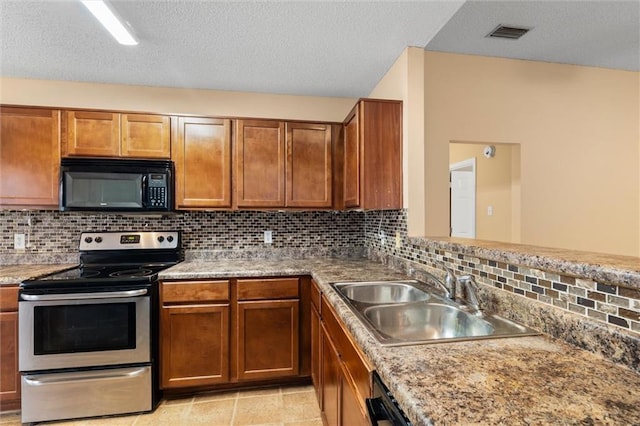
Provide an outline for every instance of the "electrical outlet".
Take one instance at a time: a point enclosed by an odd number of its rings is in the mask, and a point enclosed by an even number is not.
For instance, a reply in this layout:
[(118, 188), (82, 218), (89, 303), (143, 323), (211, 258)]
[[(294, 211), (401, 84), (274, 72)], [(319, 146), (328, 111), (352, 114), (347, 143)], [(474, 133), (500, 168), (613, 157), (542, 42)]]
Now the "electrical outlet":
[(266, 231), (264, 231), (264, 243), (267, 244), (272, 244), (272, 231), (268, 230)]
[(400, 232), (398, 231), (396, 231), (395, 236), (395, 247), (397, 248), (401, 248), (401, 239)]
[(17, 250), (25, 250), (26, 246), (26, 241), (25, 234), (14, 234), (14, 249)]

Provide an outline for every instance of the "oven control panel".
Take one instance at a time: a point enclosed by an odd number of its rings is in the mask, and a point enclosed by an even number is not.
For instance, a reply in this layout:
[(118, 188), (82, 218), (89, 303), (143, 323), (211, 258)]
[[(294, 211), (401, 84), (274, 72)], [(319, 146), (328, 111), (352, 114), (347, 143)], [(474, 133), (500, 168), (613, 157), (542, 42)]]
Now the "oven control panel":
[(110, 250), (143, 249), (175, 249), (179, 248), (180, 240), (180, 231), (144, 231), (140, 232), (85, 232), (81, 234), (79, 251)]

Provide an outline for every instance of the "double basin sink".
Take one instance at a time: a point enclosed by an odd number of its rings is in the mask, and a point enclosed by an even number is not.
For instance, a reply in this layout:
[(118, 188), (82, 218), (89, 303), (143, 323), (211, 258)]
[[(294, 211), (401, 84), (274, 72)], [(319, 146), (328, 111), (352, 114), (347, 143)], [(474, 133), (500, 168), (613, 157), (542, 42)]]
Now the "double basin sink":
[(431, 291), (420, 281), (384, 281), (382, 282), (348, 282), (331, 284), (347, 303), (351, 309), (382, 345), (391, 346), (509, 337), (535, 335), (539, 332), (494, 314), (473, 310), (452, 300)]

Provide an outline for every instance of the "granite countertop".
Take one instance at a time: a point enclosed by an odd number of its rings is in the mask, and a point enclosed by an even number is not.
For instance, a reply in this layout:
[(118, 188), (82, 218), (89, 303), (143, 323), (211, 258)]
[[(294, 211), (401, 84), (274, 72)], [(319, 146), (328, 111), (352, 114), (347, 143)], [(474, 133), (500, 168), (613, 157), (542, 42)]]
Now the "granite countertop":
[(27, 279), (71, 268), (77, 265), (73, 264), (21, 264), (19, 265), (6, 265), (0, 266), (0, 285), (16, 285)]
[(545, 336), (526, 337), (394, 347), (383, 347), (373, 338), (329, 284), (338, 281), (404, 279), (408, 277), (381, 264), (367, 260), (322, 259), (314, 260), (299, 260), (266, 261), (227, 260), (184, 262), (161, 273), (160, 279), (197, 279), (233, 277), (312, 275), (333, 307), (411, 420), (417, 425), (442, 424), (640, 424), (640, 375), (626, 367), (612, 363), (602, 357)]

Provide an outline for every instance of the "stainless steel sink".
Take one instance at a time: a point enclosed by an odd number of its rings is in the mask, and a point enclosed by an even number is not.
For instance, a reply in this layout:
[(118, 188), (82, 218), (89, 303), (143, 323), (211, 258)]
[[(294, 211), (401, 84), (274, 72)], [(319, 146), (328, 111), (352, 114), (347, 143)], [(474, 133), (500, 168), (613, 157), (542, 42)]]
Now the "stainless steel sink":
[(532, 329), (491, 313), (474, 311), (469, 308), (433, 291), (430, 287), (418, 281), (379, 281), (375, 282), (349, 282), (332, 284), (354, 313), (382, 345), (393, 346), (508, 337), (535, 335), (540, 334)]
[(378, 332), (393, 339), (411, 341), (473, 337), (491, 335), (494, 329), (488, 322), (454, 306), (437, 303), (426, 303), (424, 304), (398, 305), (386, 305), (367, 308), (362, 312), (364, 316)]
[(335, 284), (335, 288), (345, 297), (353, 301), (370, 304), (379, 304), (402, 303), (425, 301), (430, 299), (430, 295), (407, 282), (396, 281), (394, 282), (372, 282)]

